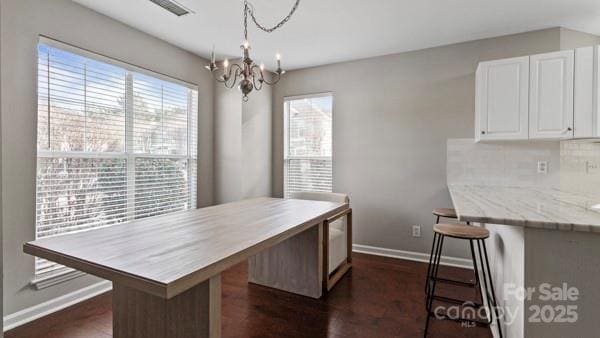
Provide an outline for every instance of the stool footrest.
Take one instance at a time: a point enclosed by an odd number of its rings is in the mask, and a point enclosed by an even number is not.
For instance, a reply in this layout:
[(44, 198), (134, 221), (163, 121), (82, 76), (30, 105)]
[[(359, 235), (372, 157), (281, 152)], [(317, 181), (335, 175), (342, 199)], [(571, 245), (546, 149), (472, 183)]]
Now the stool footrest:
[(436, 279), (438, 283), (439, 282), (440, 282), (448, 284), (452, 284), (457, 286), (470, 287), (474, 287), (478, 286), (478, 284), (472, 281), (467, 282), (465, 281), (444, 278), (440, 277), (436, 278), (435, 277), (431, 277), (432, 279)]
[(456, 280), (442, 278), (438, 278), (431, 276), (433, 277), (429, 277), (428, 282), (426, 286), (426, 294), (428, 293), (434, 280), (437, 282), (442, 283), (454, 285), (459, 287), (476, 289), (481, 285), (475, 282), (468, 282)]
[(483, 306), (483, 304), (472, 301), (467, 300), (448, 297), (435, 295), (434, 294), (433, 299), (444, 302), (449, 303), (451, 303), (465, 306), (466, 307), (479, 308)]

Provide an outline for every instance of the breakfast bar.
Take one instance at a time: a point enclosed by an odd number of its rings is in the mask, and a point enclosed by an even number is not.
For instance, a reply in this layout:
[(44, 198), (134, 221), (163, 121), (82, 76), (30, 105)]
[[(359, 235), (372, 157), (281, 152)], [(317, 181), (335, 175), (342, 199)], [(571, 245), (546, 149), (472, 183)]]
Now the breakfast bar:
[(454, 184), (449, 186), (449, 189), (459, 220), (464, 221), (523, 226), (523, 227), (554, 230), (589, 232), (600, 233), (600, 195), (596, 196), (591, 194), (571, 191), (548, 187), (518, 187), (502, 186), (462, 185)]
[(490, 231), (489, 247), (491, 265), (500, 305), (504, 311), (503, 330), (508, 337), (582, 337), (599, 329), (595, 300), (599, 299), (600, 292), (596, 282), (600, 277), (600, 198), (594, 194), (541, 186), (494, 186), (467, 184), (449, 184), (448, 188), (459, 220), (485, 227)]

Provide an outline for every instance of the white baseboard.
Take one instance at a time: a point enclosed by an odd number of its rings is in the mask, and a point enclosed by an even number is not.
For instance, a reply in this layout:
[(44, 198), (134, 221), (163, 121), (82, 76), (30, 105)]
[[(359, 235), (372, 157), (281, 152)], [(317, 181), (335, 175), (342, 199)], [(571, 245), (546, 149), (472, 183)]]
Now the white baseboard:
[(3, 330), (6, 331), (34, 320), (60, 310), (110, 290), (112, 289), (112, 283), (109, 281), (103, 281), (89, 286), (64, 295), (36, 305), (3, 317)]
[[(429, 254), (421, 253), (417, 252), (400, 250), (377, 247), (357, 244), (353, 244), (353, 252), (375, 255), (408, 260), (429, 263)], [(472, 261), (468, 259), (459, 258), (446, 256), (442, 256), (440, 262), (441, 265), (472, 269), (473, 268)]]

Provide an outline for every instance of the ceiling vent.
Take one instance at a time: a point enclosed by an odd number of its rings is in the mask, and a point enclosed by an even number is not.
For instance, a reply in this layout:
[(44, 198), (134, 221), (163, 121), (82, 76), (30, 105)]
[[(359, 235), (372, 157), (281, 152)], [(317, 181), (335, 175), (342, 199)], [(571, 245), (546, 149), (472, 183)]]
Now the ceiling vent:
[(170, 12), (178, 16), (181, 16), (186, 15), (192, 13), (192, 11), (187, 9), (173, 0), (149, 0), (152, 2)]

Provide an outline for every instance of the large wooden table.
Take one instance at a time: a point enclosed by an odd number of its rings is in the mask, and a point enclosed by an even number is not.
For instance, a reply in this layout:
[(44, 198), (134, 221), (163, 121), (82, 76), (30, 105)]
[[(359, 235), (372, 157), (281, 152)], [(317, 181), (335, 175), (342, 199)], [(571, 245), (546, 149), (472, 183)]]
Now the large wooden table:
[(328, 202), (267, 198), (258, 198), (135, 221), (106, 228), (33, 241), (25, 244), (23, 251), (113, 281), (113, 336), (118, 337), (220, 337), (220, 308), (221, 294), (220, 275), (222, 271), (244, 260), (249, 260), (249, 280), (253, 282), (313, 297), (320, 297), (323, 277), (323, 221), (348, 209), (348, 205)]

